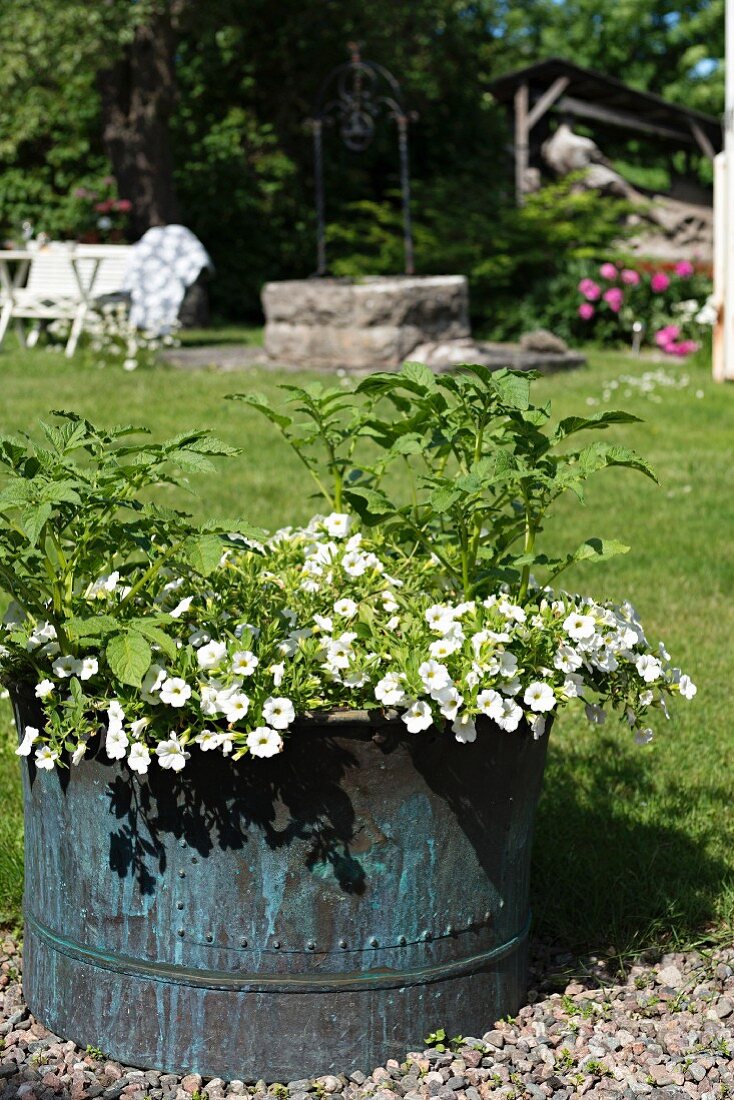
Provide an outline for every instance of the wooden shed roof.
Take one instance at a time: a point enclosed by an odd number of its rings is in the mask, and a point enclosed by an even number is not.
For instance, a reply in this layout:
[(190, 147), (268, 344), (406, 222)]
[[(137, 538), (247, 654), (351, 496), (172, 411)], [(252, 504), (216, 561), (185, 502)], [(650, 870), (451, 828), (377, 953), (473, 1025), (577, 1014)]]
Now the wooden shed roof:
[(666, 142), (682, 145), (710, 146), (713, 153), (722, 149), (722, 130), (719, 118), (667, 100), (651, 92), (636, 89), (618, 79), (559, 58), (550, 58), (502, 76), (489, 83), (488, 88), (498, 101), (510, 103), (519, 87), (527, 84), (531, 106), (553, 85), (563, 81), (563, 91), (552, 105), (567, 114), (653, 135)]

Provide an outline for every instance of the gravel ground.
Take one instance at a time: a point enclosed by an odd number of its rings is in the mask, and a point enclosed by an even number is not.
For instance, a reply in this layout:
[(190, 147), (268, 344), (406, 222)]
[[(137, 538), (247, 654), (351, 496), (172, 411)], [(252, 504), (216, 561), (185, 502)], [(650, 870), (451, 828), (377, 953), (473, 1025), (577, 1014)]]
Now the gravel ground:
[[(514, 1020), (501, 1021), (480, 1037), (462, 1039), (451, 1053), (431, 1049), (406, 1053), (404, 1062), (391, 1061), (371, 1072), (279, 1083), (246, 1086), (243, 1082), (146, 1072), (107, 1059), (101, 1051), (79, 1049), (53, 1035), (29, 1015), (20, 988), (20, 955), (12, 940), (0, 941), (0, 1100), (51, 1100), (55, 1097), (112, 1100), (216, 1100), (260, 1094), (263, 1100), (387, 1100), (465, 1100), (571, 1100), (581, 1096), (603, 1100), (629, 1100), (650, 1095), (651, 1100), (719, 1100), (734, 1094), (734, 949), (666, 955), (658, 964), (632, 966), (625, 981), (610, 979), (602, 964), (593, 959), (582, 962), (547, 952), (536, 957), (529, 1001)], [(558, 975), (573, 969), (585, 975), (561, 982), (559, 991)]]

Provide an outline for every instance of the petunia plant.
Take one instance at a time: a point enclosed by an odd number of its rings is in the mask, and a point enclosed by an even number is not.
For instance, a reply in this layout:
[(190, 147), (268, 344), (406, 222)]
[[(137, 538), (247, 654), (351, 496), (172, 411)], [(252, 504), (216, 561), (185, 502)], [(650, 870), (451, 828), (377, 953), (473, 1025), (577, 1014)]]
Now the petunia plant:
[(199, 753), (216, 752), (235, 760), (276, 756), (307, 719), (341, 709), (369, 711), (398, 722), (408, 735), (434, 728), (463, 743), (475, 741), (489, 722), (508, 734), (528, 732), (540, 738), (563, 705), (579, 702), (597, 724), (614, 707), (642, 742), (652, 736), (647, 715), (666, 712), (671, 696), (692, 697), (697, 689), (660, 648), (650, 646), (633, 608), (560, 591), (554, 581), (571, 564), (627, 551), (621, 543), (593, 537), (561, 556), (548, 556), (539, 545), (548, 510), (565, 491), (581, 497), (587, 476), (616, 465), (654, 476), (644, 461), (631, 450), (597, 439), (579, 446), (577, 436), (636, 419), (618, 411), (551, 422), (550, 408), (530, 402), (531, 376), (469, 367), (453, 376), (437, 376), (412, 364), (398, 373), (371, 375), (355, 389), (287, 386), (283, 408), (273, 409), (258, 395), (244, 398), (267, 415), (297, 451), (324, 506), (307, 526), (266, 534), (236, 521), (198, 525), (189, 514), (160, 505), (159, 491), (234, 451), (205, 432), (190, 432), (158, 445), (130, 428), (103, 430), (70, 413), (42, 426), (43, 445), (27, 437), (0, 440), (0, 582), (13, 601), (5, 614), (0, 669), (16, 698), (37, 707), (38, 720), (24, 725), (18, 752), (44, 769), (77, 765), (101, 741), (103, 754), (142, 775), (153, 765), (176, 771), (195, 765)]

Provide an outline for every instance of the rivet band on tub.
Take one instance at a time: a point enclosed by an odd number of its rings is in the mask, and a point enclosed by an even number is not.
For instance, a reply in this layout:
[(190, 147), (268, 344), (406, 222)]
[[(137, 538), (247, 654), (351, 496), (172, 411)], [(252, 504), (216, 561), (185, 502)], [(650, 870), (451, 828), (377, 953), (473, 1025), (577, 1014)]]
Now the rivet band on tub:
[(482, 970), (515, 951), (527, 937), (530, 925), (529, 913), (523, 928), (515, 935), (490, 950), (460, 958), (413, 968), (397, 969), (381, 966), (348, 973), (341, 972), (267, 975), (255, 972), (232, 972), (150, 961), (111, 953), (64, 938), (47, 927), (26, 910), (25, 917), (27, 931), (44, 949), (56, 952), (98, 969), (124, 974), (130, 977), (205, 988), (247, 992), (266, 991), (288, 993), (304, 992), (329, 993), (352, 990), (408, 987), (453, 979)]

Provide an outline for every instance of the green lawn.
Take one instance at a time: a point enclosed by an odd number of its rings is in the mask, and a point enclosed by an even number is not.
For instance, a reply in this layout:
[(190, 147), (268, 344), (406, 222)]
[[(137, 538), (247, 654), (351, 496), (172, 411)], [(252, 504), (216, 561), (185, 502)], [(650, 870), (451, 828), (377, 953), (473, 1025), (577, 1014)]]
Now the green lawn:
[[(734, 739), (729, 727), (730, 645), (734, 613), (727, 601), (734, 589), (734, 493), (730, 496), (734, 423), (734, 389), (713, 386), (704, 370), (686, 390), (658, 389), (658, 404), (633, 393), (615, 402), (645, 417), (647, 423), (617, 430), (616, 437), (647, 455), (659, 472), (661, 488), (624, 471), (611, 471), (590, 486), (586, 508), (569, 501), (558, 514), (548, 535), (572, 546), (588, 535), (624, 538), (634, 551), (601, 567), (581, 566), (567, 584), (635, 602), (651, 637), (661, 638), (700, 687), (694, 703), (679, 705), (673, 723), (660, 722), (654, 743), (640, 749), (621, 725), (591, 729), (575, 716), (565, 715), (553, 731), (549, 764), (538, 822), (533, 888), (537, 935), (574, 949), (613, 949), (621, 953), (665, 943), (689, 943), (703, 936), (730, 936), (734, 914)], [(222, 397), (236, 390), (274, 391), (280, 376), (256, 370), (235, 374), (160, 371), (125, 374), (41, 352), (0, 352), (0, 430), (31, 427), (36, 416), (52, 408), (71, 408), (106, 422), (131, 421), (149, 425), (157, 437), (193, 426), (210, 426), (245, 450), (243, 456), (226, 464), (219, 475), (197, 479), (195, 507), (207, 514), (243, 514), (266, 527), (307, 517), (314, 508), (299, 477), (300, 467), (257, 414)], [(21, 894), (21, 824), (16, 761), (11, 752), (10, 711), (3, 702), (0, 762), (0, 922), (16, 918)], [(553, 398), (557, 413), (587, 412), (586, 397), (600, 397), (605, 379), (646, 368), (621, 355), (595, 353), (589, 369), (540, 380), (537, 397)]]

